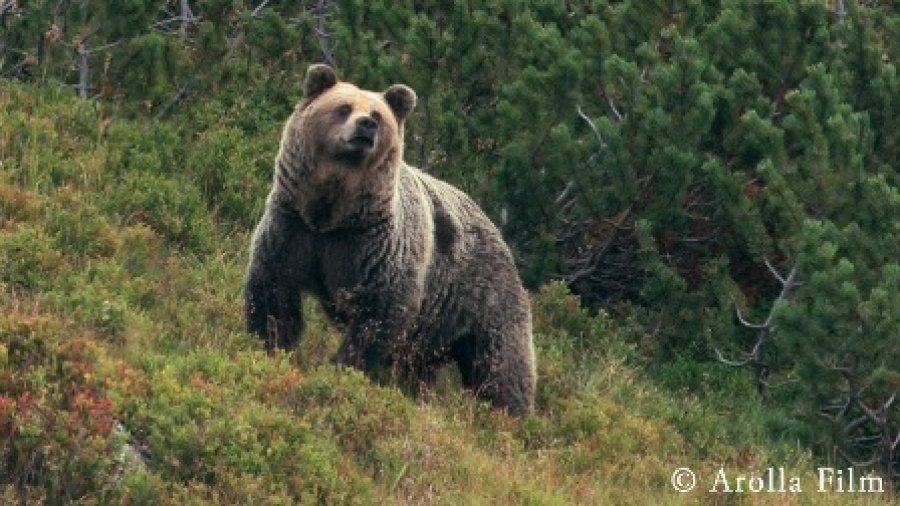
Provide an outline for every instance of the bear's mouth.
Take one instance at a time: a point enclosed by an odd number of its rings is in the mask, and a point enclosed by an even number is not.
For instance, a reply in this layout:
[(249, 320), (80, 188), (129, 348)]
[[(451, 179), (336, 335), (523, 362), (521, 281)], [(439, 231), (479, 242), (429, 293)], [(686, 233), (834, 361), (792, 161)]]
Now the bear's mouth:
[(356, 135), (344, 141), (335, 154), (335, 158), (341, 162), (350, 165), (358, 165), (362, 163), (373, 149), (375, 144), (375, 140), (373, 136), (360, 135)]
[(375, 143), (375, 139), (373, 135), (361, 133), (354, 136), (349, 140), (349, 144), (356, 149), (365, 149), (372, 148)]
[(335, 157), (341, 162), (350, 165), (359, 165), (365, 160), (374, 149), (376, 144), (376, 131), (362, 128), (354, 128), (345, 135), (340, 138), (336, 146)]

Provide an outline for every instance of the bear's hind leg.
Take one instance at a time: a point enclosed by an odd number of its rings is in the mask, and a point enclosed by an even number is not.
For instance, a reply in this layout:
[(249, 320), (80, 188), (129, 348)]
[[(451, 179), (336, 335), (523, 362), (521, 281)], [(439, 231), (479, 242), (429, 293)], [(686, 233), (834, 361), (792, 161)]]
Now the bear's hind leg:
[(474, 391), (483, 384), (486, 378), (485, 372), (485, 368), (477, 367), (475, 362), (476, 352), (475, 338), (471, 335), (467, 335), (456, 342), (451, 351), (452, 359), (456, 363), (460, 373), (463, 387)]
[(464, 386), (474, 392), (477, 397), (488, 400), (496, 407), (507, 409), (513, 416), (521, 416), (532, 412), (535, 390), (534, 356), (531, 352), (530, 333), (526, 334), (530, 341), (524, 346), (513, 346), (508, 341), (516, 338), (516, 333), (486, 337), (471, 335), (459, 340), (452, 350), (453, 357), (459, 368)]

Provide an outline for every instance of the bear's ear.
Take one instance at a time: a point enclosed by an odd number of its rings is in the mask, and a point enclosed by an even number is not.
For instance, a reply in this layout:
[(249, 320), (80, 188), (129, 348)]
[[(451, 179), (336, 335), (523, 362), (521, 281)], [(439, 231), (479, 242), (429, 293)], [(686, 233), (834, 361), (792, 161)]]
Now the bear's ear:
[(398, 123), (402, 123), (415, 106), (417, 97), (415, 93), (410, 87), (400, 84), (395, 84), (386, 89), (383, 94), (386, 101), (392, 110), (397, 119)]
[(331, 66), (324, 64), (313, 64), (308, 68), (304, 83), (304, 99), (307, 103), (338, 83), (338, 79), (334, 70)]

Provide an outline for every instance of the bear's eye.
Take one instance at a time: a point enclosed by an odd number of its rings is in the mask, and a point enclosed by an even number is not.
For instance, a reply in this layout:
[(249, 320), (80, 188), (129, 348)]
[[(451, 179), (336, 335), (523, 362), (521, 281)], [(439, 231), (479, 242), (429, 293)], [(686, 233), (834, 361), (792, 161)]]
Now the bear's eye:
[(352, 109), (351, 105), (347, 104), (343, 104), (337, 108), (335, 112), (339, 117), (344, 118), (348, 117), (352, 111)]
[(381, 113), (377, 111), (373, 111), (371, 115), (372, 119), (374, 119), (376, 123), (380, 124), (382, 121), (382, 117)]

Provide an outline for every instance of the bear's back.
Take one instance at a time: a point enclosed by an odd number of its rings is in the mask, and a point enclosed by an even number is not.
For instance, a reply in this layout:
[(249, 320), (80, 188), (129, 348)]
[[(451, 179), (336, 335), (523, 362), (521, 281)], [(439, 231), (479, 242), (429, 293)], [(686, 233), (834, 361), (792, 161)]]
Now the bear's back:
[(520, 283), (511, 252), (501, 238), (500, 232), (476, 203), (466, 194), (452, 185), (429, 175), (414, 167), (407, 167), (408, 175), (425, 189), (424, 194), (428, 196), (433, 222), (433, 258), (428, 272), (420, 321), (423, 326), (420, 330), (433, 338), (446, 338), (450, 335), (468, 333), (472, 316), (483, 313), (485, 306), (515, 302), (527, 307), (523, 300), (527, 297)]

